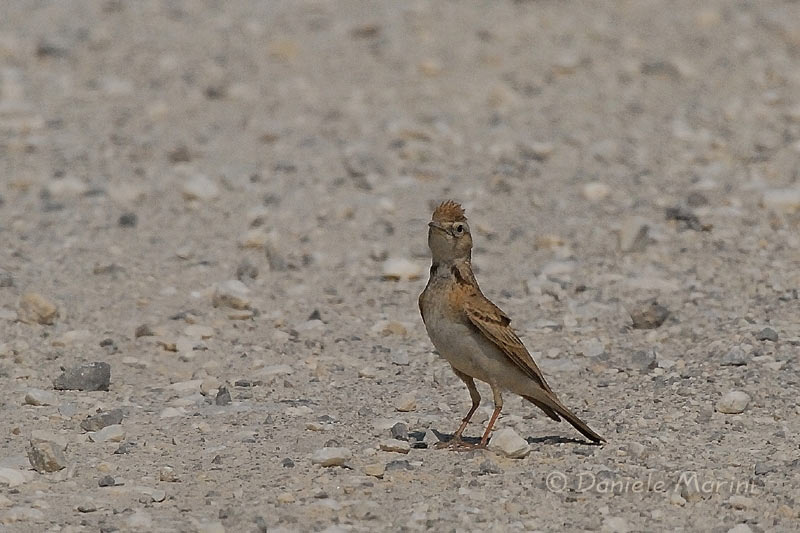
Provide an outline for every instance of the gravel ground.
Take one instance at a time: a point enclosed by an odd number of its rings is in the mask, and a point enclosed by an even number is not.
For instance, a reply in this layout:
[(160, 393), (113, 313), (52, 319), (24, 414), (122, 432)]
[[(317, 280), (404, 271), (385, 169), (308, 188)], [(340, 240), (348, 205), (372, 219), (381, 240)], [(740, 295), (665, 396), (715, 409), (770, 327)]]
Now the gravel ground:
[[(639, 531), (790, 532), (800, 528), (800, 409), (797, 402), (800, 341), (800, 3), (794, 1), (410, 1), (19, 1), (4, 3), (0, 20), (0, 486), (0, 531), (199, 531)], [(427, 275), (426, 222), (434, 205), (445, 197), (464, 202), (475, 236), (474, 266), (485, 293), (506, 311), (563, 401), (609, 441), (591, 447), (567, 424), (556, 424), (517, 398), (508, 398), (497, 428), (524, 439), (513, 458), (494, 451), (451, 452), (431, 446), (453, 432), (470, 404), (467, 390), (432, 350), (415, 303)], [(493, 407), (487, 398), (466, 433), (478, 437)]]

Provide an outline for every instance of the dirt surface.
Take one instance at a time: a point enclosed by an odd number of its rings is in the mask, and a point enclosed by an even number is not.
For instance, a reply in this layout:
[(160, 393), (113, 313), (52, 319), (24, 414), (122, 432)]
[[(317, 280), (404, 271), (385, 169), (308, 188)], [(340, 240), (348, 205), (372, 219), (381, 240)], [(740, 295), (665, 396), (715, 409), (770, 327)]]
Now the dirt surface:
[[(800, 508), (800, 383), (800, 3), (795, 1), (449, 2), (38, 1), (4, 2), (0, 19), (0, 443), (0, 531), (21, 531), (548, 531), (798, 531)], [(497, 429), (512, 429), (531, 444), (516, 460), (491, 451), (455, 452), (424, 447), (453, 433), (470, 404), (467, 390), (431, 348), (415, 302), (427, 275), (426, 223), (435, 204), (446, 197), (464, 202), (475, 237), (474, 264), (484, 292), (505, 311), (561, 398), (609, 442), (591, 447), (567, 424), (556, 424), (518, 398), (508, 397)], [(54, 390), (63, 369), (94, 361), (110, 364), (109, 391)], [(493, 406), (483, 385), (484, 403), (466, 434), (479, 436)], [(98, 409), (112, 414), (86, 422)]]

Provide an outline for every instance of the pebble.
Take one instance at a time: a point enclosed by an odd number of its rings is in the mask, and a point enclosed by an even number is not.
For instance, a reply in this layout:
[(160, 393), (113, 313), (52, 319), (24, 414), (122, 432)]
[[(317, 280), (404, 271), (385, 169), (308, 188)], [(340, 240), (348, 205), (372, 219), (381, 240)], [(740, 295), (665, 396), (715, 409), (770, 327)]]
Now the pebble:
[(721, 413), (728, 414), (738, 414), (743, 412), (746, 408), (750, 400), (750, 396), (746, 393), (742, 391), (731, 391), (724, 395), (717, 403), (716, 410)]
[(727, 533), (753, 533), (753, 531), (748, 525), (744, 523), (740, 523), (735, 526), (727, 531)]
[(393, 438), (399, 440), (408, 441), (408, 428), (406, 424), (402, 422), (398, 422), (391, 427), (391, 434)]
[(249, 261), (251, 260), (244, 258), (239, 264), (236, 269), (236, 278), (241, 281), (249, 280), (253, 280), (258, 278), (259, 272), (258, 268)]
[(124, 227), (136, 227), (138, 220), (136, 213), (131, 212), (127, 212), (119, 216), (118, 222), (119, 226)]
[(764, 341), (777, 342), (779, 337), (776, 331), (771, 328), (767, 327), (759, 331), (756, 335), (756, 339), (760, 341)]
[(149, 324), (140, 324), (135, 330), (134, 335), (136, 338), (150, 336), (155, 336), (155, 333)]
[(401, 453), (405, 454), (409, 453), (410, 449), (410, 444), (406, 441), (395, 439), (391, 439), (383, 441), (379, 444), (379, 449), (383, 451)]
[(669, 310), (664, 306), (660, 304), (654, 299), (649, 302), (639, 305), (630, 311), (630, 315), (635, 329), (653, 329), (657, 328), (663, 324), (670, 314)]
[(166, 498), (166, 493), (164, 490), (141, 486), (136, 488), (145, 498), (145, 503), (154, 502), (163, 502)]
[(104, 427), (98, 431), (89, 433), (89, 439), (93, 442), (99, 443), (106, 442), (121, 442), (125, 437), (126, 433), (124, 427), (120, 424), (115, 424)]
[(49, 197), (62, 199), (81, 196), (88, 191), (88, 186), (82, 180), (75, 176), (65, 176), (61, 178), (53, 180), (46, 185), (45, 192)]
[(403, 349), (396, 349), (392, 351), (391, 360), (392, 364), (400, 366), (408, 366), (410, 363), (409, 356), (407, 351)]
[(113, 477), (109, 475), (105, 475), (98, 480), (98, 486), (101, 487), (108, 487), (115, 486), (116, 482), (114, 478)]
[(19, 470), (20, 469), (5, 467), (0, 467), (0, 484), (4, 484), (11, 488), (16, 487), (30, 480), (36, 475), (31, 472)]
[(528, 157), (538, 161), (545, 161), (555, 152), (555, 144), (548, 142), (534, 142), (519, 145), (520, 151), (524, 157)]
[(584, 185), (582, 189), (582, 193), (585, 198), (591, 202), (599, 202), (608, 196), (610, 192), (609, 186), (601, 182), (591, 182)]
[(26, 393), (24, 400), (25, 404), (36, 406), (51, 406), (57, 404), (59, 400), (57, 395), (52, 392), (39, 389), (29, 389)]
[(402, 280), (409, 281), (418, 279), (421, 277), (423, 270), (419, 264), (409, 259), (396, 257), (387, 259), (383, 264), (382, 269), (384, 279), (397, 281)]
[(414, 393), (410, 392), (402, 395), (395, 401), (394, 406), (397, 411), (402, 412), (408, 412), (416, 410), (416, 397)]
[(18, 317), (20, 321), (27, 323), (38, 323), (44, 325), (52, 325), (59, 314), (58, 306), (46, 297), (41, 294), (34, 292), (26, 292), (20, 298), (18, 308)]
[(602, 356), (605, 352), (605, 346), (600, 340), (595, 338), (596, 339), (589, 339), (580, 343), (578, 349), (578, 354), (583, 356), (592, 358)]
[(63, 447), (59, 443), (37, 439), (31, 439), (27, 453), (31, 465), (38, 473), (47, 473), (59, 471), (67, 466), (67, 462)]
[(624, 220), (620, 228), (618, 239), (619, 248), (623, 252), (639, 252), (644, 250), (648, 244), (649, 236), (649, 223), (646, 219), (637, 216), (633, 216)]
[(429, 448), (441, 442), (439, 438), (434, 431), (429, 429), (425, 431), (425, 433), (422, 442), (426, 444)]
[(251, 304), (250, 290), (245, 284), (238, 280), (227, 280), (216, 285), (213, 295), (212, 302), (215, 307), (226, 307), (241, 310), (249, 309)]
[(318, 464), (324, 467), (341, 466), (352, 457), (352, 453), (348, 448), (342, 447), (325, 447), (327, 448), (322, 448), (313, 453), (312, 458), (312, 464)]
[(733, 347), (722, 357), (721, 366), (743, 366), (747, 365), (750, 358), (751, 347), (746, 345), (744, 346), (738, 345)]
[(196, 524), (196, 529), (197, 533), (226, 533), (226, 530), (222, 522), (218, 521), (210, 521), (208, 522), (201, 522)]
[(96, 432), (108, 426), (121, 424), (124, 417), (123, 409), (119, 409), (97, 413), (88, 417), (81, 422), (80, 427), (88, 432)]
[(231, 404), (232, 399), (231, 395), (227, 387), (223, 385), (223, 386), (219, 387), (218, 391), (215, 397), (215, 404), (218, 406), (223, 406)]
[(188, 200), (208, 201), (217, 198), (219, 194), (219, 189), (216, 183), (206, 176), (202, 174), (192, 174), (184, 181), (182, 190), (184, 198)]
[(492, 436), (487, 448), (496, 453), (512, 458), (524, 458), (530, 453), (531, 449), (529, 444), (511, 428), (505, 428), (495, 432)]
[(732, 508), (741, 510), (751, 508), (753, 507), (753, 501), (751, 498), (744, 496), (740, 494), (735, 494), (730, 496), (728, 503)]
[(779, 212), (788, 213), (792, 213), (800, 211), (800, 188), (783, 188), (781, 189), (772, 189), (764, 191), (762, 198), (762, 205), (766, 208)]
[(168, 407), (161, 411), (159, 417), (162, 419), (177, 417), (183, 416), (186, 414), (184, 408)]
[(638, 350), (633, 353), (627, 363), (627, 368), (634, 370), (638, 370), (644, 373), (649, 372), (657, 367), (657, 355), (655, 349), (651, 349), (647, 350)]
[(84, 364), (68, 369), (53, 381), (54, 388), (58, 390), (106, 391), (107, 391), (110, 383), (111, 369), (109, 364), (105, 362), (94, 362)]
[(364, 473), (369, 476), (375, 477), (381, 480), (384, 476), (386, 468), (384, 464), (380, 463), (376, 463), (374, 464), (366, 465), (364, 468)]
[(159, 475), (159, 480), (165, 482), (176, 482), (181, 481), (175, 473), (173, 467), (165, 466), (160, 469)]

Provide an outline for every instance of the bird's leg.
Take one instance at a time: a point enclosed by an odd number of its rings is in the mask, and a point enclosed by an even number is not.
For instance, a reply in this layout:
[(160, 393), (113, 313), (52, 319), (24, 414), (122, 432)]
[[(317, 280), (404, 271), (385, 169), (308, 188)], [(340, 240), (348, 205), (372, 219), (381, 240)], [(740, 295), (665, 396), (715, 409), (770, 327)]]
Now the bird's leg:
[(479, 447), (486, 447), (489, 439), (489, 436), (493, 426), (501, 411), (503, 406), (503, 401), (500, 388), (493, 384), (490, 384), (492, 389), (495, 408), (480, 442)]
[(462, 441), (462, 434), (481, 402), (481, 397), (472, 377), (453, 369), (457, 376), (464, 381), (467, 386), (472, 400), (472, 406), (462, 421), (460, 426), (449, 442), (441, 443), (441, 447), (469, 447), (470, 445)]

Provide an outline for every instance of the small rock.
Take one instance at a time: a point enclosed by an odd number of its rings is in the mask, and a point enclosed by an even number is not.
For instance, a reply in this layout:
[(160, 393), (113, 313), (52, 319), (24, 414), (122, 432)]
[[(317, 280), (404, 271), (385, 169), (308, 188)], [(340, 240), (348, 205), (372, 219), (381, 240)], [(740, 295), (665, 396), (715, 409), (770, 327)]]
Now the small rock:
[(519, 147), (522, 154), (525, 157), (539, 161), (543, 161), (549, 158), (555, 150), (554, 144), (549, 142), (530, 142)]
[(602, 356), (605, 352), (605, 346), (600, 340), (595, 338), (596, 339), (589, 339), (580, 343), (578, 349), (578, 354), (583, 356), (592, 358)]
[(750, 498), (739, 494), (731, 495), (728, 501), (729, 504), (732, 508), (741, 510), (751, 508), (753, 507), (753, 500)]
[(627, 361), (627, 368), (634, 370), (638, 370), (644, 373), (646, 373), (654, 369), (658, 366), (656, 353), (654, 349), (650, 349), (648, 350), (639, 350), (634, 352), (631, 356), (630, 360)]
[(291, 493), (285, 492), (286, 493), (282, 493), (277, 496), (277, 502), (283, 504), (285, 504), (294, 503), (296, 500), (295, 496)]
[(743, 412), (746, 408), (750, 400), (750, 396), (746, 393), (742, 391), (731, 391), (724, 395), (717, 404), (716, 409), (718, 412), (726, 414), (738, 414)]
[(219, 406), (224, 406), (230, 404), (232, 400), (231, 395), (227, 387), (223, 385), (223, 386), (219, 387), (218, 391), (215, 398), (215, 404)]
[(58, 403), (58, 397), (55, 393), (38, 389), (29, 389), (26, 393), (24, 400), (25, 404), (36, 406), (51, 406)]
[(137, 223), (138, 219), (136, 213), (131, 212), (127, 212), (122, 214), (119, 218), (118, 222), (119, 226), (124, 227), (135, 227)]
[(123, 426), (119, 424), (113, 424), (115, 425), (110, 425), (103, 428), (98, 431), (89, 433), (89, 439), (93, 442), (99, 443), (106, 442), (121, 442), (125, 437), (126, 432)]
[(201, 174), (193, 174), (187, 178), (183, 185), (183, 195), (185, 199), (190, 200), (208, 201), (216, 198), (219, 194), (219, 189), (215, 182), (210, 179), (206, 176)]
[(352, 457), (352, 453), (348, 448), (340, 447), (328, 447), (317, 450), (312, 456), (312, 464), (318, 464), (324, 467), (341, 466)]
[(686, 500), (676, 491), (671, 491), (668, 499), (669, 499), (670, 504), (677, 506), (683, 506), (686, 504)]
[(118, 408), (110, 411), (102, 412), (92, 415), (83, 420), (80, 425), (82, 429), (88, 432), (96, 432), (108, 426), (121, 424), (124, 416), (123, 410)]
[(406, 393), (402, 395), (395, 401), (394, 406), (397, 411), (404, 412), (408, 412), (416, 410), (416, 397), (414, 393)]
[(59, 313), (57, 305), (41, 294), (33, 292), (26, 292), (20, 297), (18, 308), (18, 317), (22, 322), (31, 323), (37, 323), (45, 325), (52, 325), (57, 317)]
[(765, 327), (756, 334), (756, 339), (760, 341), (766, 341), (777, 342), (779, 337), (776, 331), (769, 327)]
[(396, 349), (392, 351), (391, 360), (392, 364), (400, 366), (409, 366), (410, 362), (407, 350), (401, 349)]
[(399, 422), (392, 426), (391, 430), (391, 434), (394, 439), (405, 441), (408, 441), (408, 429), (405, 423)]
[[(149, 487), (138, 487), (138, 489), (142, 494), (145, 498), (145, 503), (149, 503), (150, 501), (158, 503), (159, 502), (163, 502), (166, 498), (166, 492), (161, 489), (157, 489)], [(139, 501), (142, 501), (141, 497)]]
[(735, 526), (727, 531), (727, 533), (753, 533), (753, 531), (748, 525), (744, 523), (740, 523)]
[(585, 184), (582, 189), (582, 193), (585, 198), (591, 202), (598, 202), (607, 197), (610, 192), (609, 186), (601, 182), (591, 182)]
[(75, 415), (78, 411), (77, 405), (72, 402), (64, 402), (59, 405), (58, 410), (60, 415), (66, 418), (70, 418)]
[(187, 413), (181, 408), (171, 407), (167, 407), (161, 411), (159, 416), (161, 419), (177, 417), (183, 416)]
[(410, 450), (410, 445), (407, 441), (403, 441), (395, 439), (388, 440), (382, 441), (379, 445), (380, 450), (389, 452), (393, 452), (407, 454)]
[(479, 471), (482, 475), (491, 474), (499, 474), (503, 472), (501, 468), (495, 463), (489, 459), (485, 459), (479, 466)]
[(489, 441), (488, 449), (511, 458), (523, 458), (529, 454), (531, 449), (529, 444), (511, 428), (505, 428), (495, 432)]
[(441, 442), (439, 438), (434, 431), (428, 429), (425, 433), (422, 442), (426, 444), (429, 448)]
[(635, 458), (642, 457), (646, 451), (646, 447), (640, 443), (636, 442), (631, 442), (627, 444), (626, 448), (628, 455)]
[(98, 486), (101, 487), (108, 487), (115, 486), (116, 482), (114, 478), (110, 475), (105, 475), (98, 480)]
[(122, 455), (131, 453), (136, 447), (136, 443), (129, 441), (121, 444), (114, 452), (115, 455)]
[(643, 217), (630, 217), (623, 221), (622, 225), (619, 232), (619, 247), (622, 252), (639, 252), (645, 249), (648, 243), (649, 223)]
[(5, 467), (0, 467), (0, 484), (4, 484), (11, 488), (17, 487), (30, 480), (36, 475), (31, 472), (19, 470), (20, 469)]
[(371, 464), (364, 467), (364, 473), (369, 476), (375, 477), (381, 480), (384, 476), (386, 468), (384, 464), (377, 463), (375, 464)]
[(419, 279), (422, 274), (422, 267), (417, 263), (405, 258), (388, 258), (383, 264), (383, 278), (387, 280), (405, 280), (407, 281)]
[(166, 466), (160, 469), (159, 476), (160, 481), (167, 482), (178, 482), (179, 480), (178, 476), (175, 473), (173, 467)]
[(53, 381), (55, 389), (60, 390), (104, 391), (107, 391), (110, 383), (111, 370), (109, 364), (105, 362), (93, 362), (74, 367), (67, 370)]
[(723, 357), (721, 362), (721, 366), (744, 366), (748, 364), (750, 351), (741, 346), (737, 345), (732, 347)]
[(215, 307), (227, 307), (240, 310), (249, 309), (251, 304), (250, 293), (250, 289), (239, 280), (228, 280), (220, 283), (215, 287), (212, 302)]
[(31, 439), (27, 454), (31, 465), (38, 473), (46, 473), (55, 472), (66, 467), (67, 463), (63, 448), (61, 445), (51, 441), (46, 441), (35, 439)]
[(680, 206), (666, 208), (665, 215), (667, 220), (673, 220), (680, 223), (680, 229), (687, 229), (695, 231), (710, 231), (713, 226), (706, 224), (702, 224), (697, 216), (690, 209)]
[(86, 503), (78, 505), (76, 509), (80, 512), (83, 513), (88, 513), (97, 511), (97, 505), (92, 502), (86, 502)]
[(147, 336), (153, 336), (156, 334), (148, 324), (142, 324), (136, 328), (134, 333), (136, 338)]
[(294, 468), (295, 464), (293, 460), (289, 458), (284, 458), (281, 462), (282, 467), (287, 468)]
[(777, 212), (792, 213), (800, 211), (800, 188), (785, 188), (781, 189), (772, 189), (764, 191), (762, 199), (762, 205), (766, 208)]
[(654, 329), (663, 324), (670, 314), (669, 310), (665, 307), (659, 304), (656, 300), (641, 304), (629, 312), (635, 329)]

